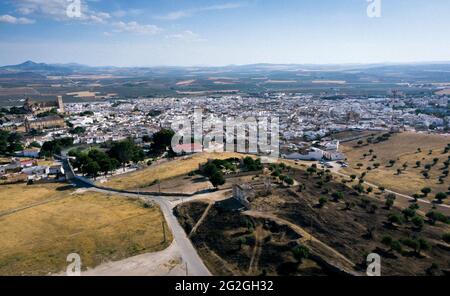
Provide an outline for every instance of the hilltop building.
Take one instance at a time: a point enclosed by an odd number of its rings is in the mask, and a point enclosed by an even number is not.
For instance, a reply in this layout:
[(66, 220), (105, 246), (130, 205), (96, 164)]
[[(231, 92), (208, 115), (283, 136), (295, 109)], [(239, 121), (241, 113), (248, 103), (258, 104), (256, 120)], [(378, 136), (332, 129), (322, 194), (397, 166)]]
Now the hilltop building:
[(34, 130), (40, 131), (41, 130), (53, 128), (57, 128), (66, 127), (64, 119), (59, 116), (55, 115), (53, 116), (49, 116), (33, 120), (29, 120), (27, 117), (25, 120), (25, 128), (27, 132), (31, 132), (29, 131)]
[(63, 101), (62, 96), (57, 96), (57, 97), (56, 101), (46, 101), (40, 102), (34, 101), (29, 98), (27, 98), (23, 106), (24, 110), (35, 115), (51, 111), (54, 109), (56, 109), (58, 113), (65, 113), (65, 110)]

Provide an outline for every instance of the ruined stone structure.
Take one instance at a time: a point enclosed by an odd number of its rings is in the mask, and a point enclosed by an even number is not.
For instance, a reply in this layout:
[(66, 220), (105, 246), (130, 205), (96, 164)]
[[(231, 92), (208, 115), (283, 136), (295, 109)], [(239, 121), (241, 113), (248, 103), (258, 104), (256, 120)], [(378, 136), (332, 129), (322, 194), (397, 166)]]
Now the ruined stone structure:
[(59, 116), (55, 115), (56, 116), (49, 116), (41, 118), (34, 120), (25, 119), (25, 127), (27, 132), (29, 132), (32, 130), (36, 130), (38, 131), (51, 128), (58, 128), (65, 127), (65, 123), (63, 119)]
[(30, 98), (26, 99), (26, 100), (23, 106), (24, 110), (35, 115), (50, 111), (54, 109), (56, 109), (58, 113), (64, 113), (65, 111), (64, 105), (63, 101), (62, 96), (58, 96), (56, 100), (54, 101), (42, 101), (44, 102), (32, 101)]
[(243, 205), (247, 208), (250, 208), (250, 203), (249, 199), (250, 199), (254, 198), (256, 194), (252, 186), (244, 184), (241, 185), (235, 184), (233, 186), (233, 198), (240, 202)]

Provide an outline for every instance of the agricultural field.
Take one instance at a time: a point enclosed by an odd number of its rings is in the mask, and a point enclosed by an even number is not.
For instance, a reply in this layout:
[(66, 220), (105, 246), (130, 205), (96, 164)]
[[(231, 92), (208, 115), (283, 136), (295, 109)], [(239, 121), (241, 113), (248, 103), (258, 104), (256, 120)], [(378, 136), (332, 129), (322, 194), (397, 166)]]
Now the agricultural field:
[(449, 191), (450, 181), (450, 177), (448, 177), (448, 162), (450, 159), (450, 153), (445, 149), (450, 143), (450, 137), (446, 136), (416, 133), (408, 133), (393, 134), (386, 140), (377, 143), (368, 138), (378, 138), (379, 134), (374, 137), (368, 136), (364, 138), (342, 144), (341, 148), (347, 157), (350, 166), (341, 172), (350, 175), (355, 175), (360, 176), (363, 172), (367, 173), (364, 179), (369, 182), (406, 195), (421, 194), (421, 190), (425, 187), (429, 187), (432, 191), (427, 196), (431, 201), (437, 193), (441, 192), (445, 193)]
[(0, 215), (0, 275), (36, 275), (59, 274), (65, 271), (67, 264), (66, 259), (68, 254), (77, 253), (81, 256), (82, 270), (95, 267), (105, 262), (116, 261), (140, 254), (159, 251), (169, 246), (172, 240), (172, 235), (166, 226), (164, 235), (162, 231), (164, 219), (160, 209), (154, 204), (145, 205), (141, 202), (129, 200), (116, 196), (92, 192), (76, 193), (69, 187), (63, 184), (57, 185), (17, 185), (0, 187), (0, 204), (2, 208)]
[(443, 215), (437, 221), (419, 206), (413, 203), (404, 206), (394, 199), (388, 206), (389, 195), (378, 190), (369, 194), (364, 191), (360, 192), (341, 182), (341, 178), (319, 169), (296, 169), (287, 166), (283, 168), (278, 165), (278, 169), (273, 170), (296, 180), (296, 185), (288, 186), (272, 173), (270, 191), (264, 186), (266, 177), (256, 175), (245, 183), (254, 188), (254, 195), (250, 195), (248, 208), (244, 209), (242, 204), (232, 198), (217, 202), (211, 205), (197, 201), (180, 205), (175, 210), (178, 219), (211, 272), (216, 275), (321, 275), (346, 274), (365, 274), (367, 254), (376, 253), (382, 257), (382, 274), (387, 276), (400, 275), (440, 275), (450, 273), (450, 264), (448, 234), (450, 230), (450, 217)]
[(199, 165), (206, 163), (210, 159), (225, 159), (235, 157), (243, 158), (241, 154), (228, 152), (222, 153), (201, 153), (190, 156), (178, 158), (174, 160), (152, 166), (148, 168), (127, 174), (114, 177), (107, 182), (102, 184), (102, 186), (118, 189), (128, 189), (132, 190), (145, 188), (154, 186), (156, 181), (161, 181), (184, 175), (199, 169)]

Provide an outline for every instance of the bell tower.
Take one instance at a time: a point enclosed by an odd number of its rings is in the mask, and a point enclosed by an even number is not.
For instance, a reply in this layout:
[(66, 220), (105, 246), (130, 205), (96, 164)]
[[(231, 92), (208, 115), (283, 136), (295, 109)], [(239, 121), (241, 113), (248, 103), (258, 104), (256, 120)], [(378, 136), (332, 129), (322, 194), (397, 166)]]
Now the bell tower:
[(57, 96), (57, 103), (59, 111), (59, 113), (65, 113), (65, 110), (63, 101), (62, 96)]

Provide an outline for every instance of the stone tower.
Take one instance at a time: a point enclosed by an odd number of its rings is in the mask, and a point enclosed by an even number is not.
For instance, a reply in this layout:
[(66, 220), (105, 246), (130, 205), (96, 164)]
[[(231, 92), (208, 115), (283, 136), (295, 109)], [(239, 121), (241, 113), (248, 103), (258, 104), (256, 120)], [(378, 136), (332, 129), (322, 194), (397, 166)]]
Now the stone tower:
[(59, 113), (65, 113), (65, 110), (63, 101), (62, 96), (57, 96), (57, 103), (59, 111)]

